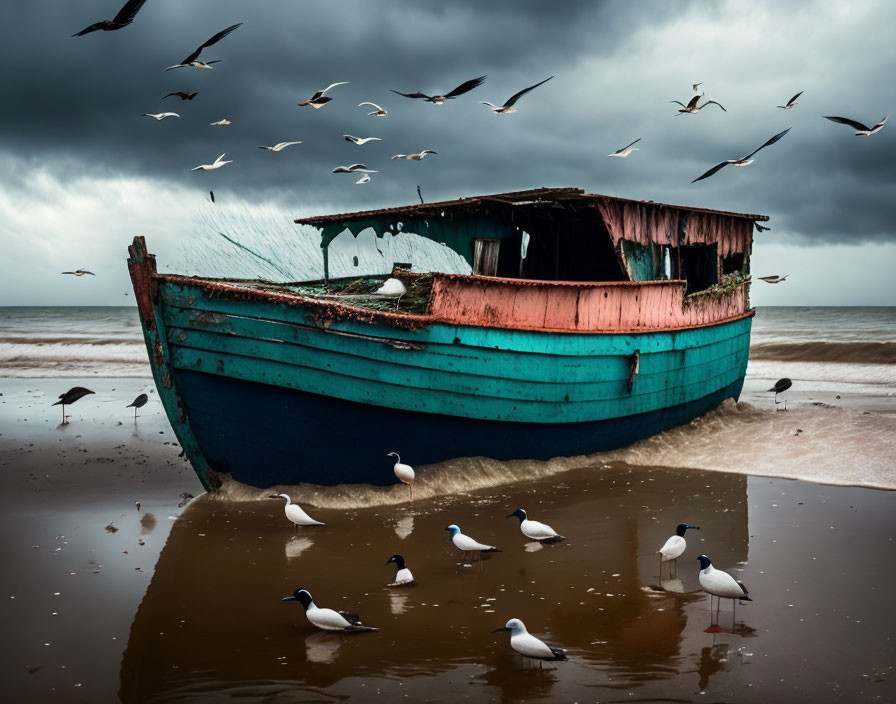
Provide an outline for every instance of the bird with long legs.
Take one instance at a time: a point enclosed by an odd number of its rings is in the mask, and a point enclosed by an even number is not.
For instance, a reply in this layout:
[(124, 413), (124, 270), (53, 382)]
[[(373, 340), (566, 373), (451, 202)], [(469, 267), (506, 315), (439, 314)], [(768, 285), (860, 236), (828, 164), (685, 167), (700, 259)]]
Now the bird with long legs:
[[(677, 570), (678, 558), (682, 555), (686, 548), (685, 534), (688, 529), (695, 529), (699, 530), (700, 526), (692, 526), (683, 523), (676, 526), (676, 534), (670, 537), (657, 552), (660, 557), (660, 574), (659, 578), (662, 582), (662, 565), (666, 562), (674, 562), (675, 568), (675, 575), (677, 578)], [(672, 577), (672, 569), (670, 564), (670, 580)]]
[(669, 101), (671, 103), (675, 103), (683, 107), (677, 111), (677, 114), (695, 114), (705, 107), (710, 104), (715, 104), (727, 113), (727, 111), (721, 104), (716, 101), (710, 100), (705, 101), (702, 105), (698, 105), (699, 100), (704, 96), (703, 92), (691, 98), (687, 105), (675, 100)]
[(481, 101), (481, 103), (490, 107), (493, 113), (498, 114), (510, 114), (518, 112), (513, 107), (520, 97), (533, 90), (553, 78), (554, 75), (518, 92), (509, 98), (501, 107), (485, 101)]
[(466, 562), (472, 562), (472, 556), (478, 554), (481, 562), (484, 553), (503, 552), (497, 547), (481, 543), (469, 536), (463, 534), (457, 525), (451, 524), (444, 529), (451, 533), (450, 539), (453, 545), (458, 549), (462, 551), (462, 559)]
[(95, 23), (70, 36), (77, 37), (96, 31), (113, 31), (121, 29), (131, 24), (146, 0), (128, 0), (115, 16), (110, 20), (105, 20)]
[(458, 96), (468, 92), (481, 85), (485, 80), (487, 76), (485, 75), (469, 80), (461, 84), (452, 90), (444, 94), (429, 95), (421, 92), (405, 93), (390, 89), (390, 91), (407, 98), (416, 99), (421, 99), (436, 105), (442, 105), (447, 100), (455, 99)]
[[(774, 402), (777, 407), (778, 402), (778, 395), (791, 388), (792, 384), (792, 380), (788, 378), (781, 378), (776, 382), (772, 388), (768, 389), (768, 392), (774, 392)], [(786, 412), (786, 400), (784, 400), (784, 409)]]
[(833, 122), (847, 125), (857, 130), (854, 136), (871, 136), (881, 131), (885, 125), (887, 118), (886, 116), (874, 126), (869, 127), (857, 121), (845, 117), (829, 116), (823, 116), (827, 119)]
[(545, 661), (564, 661), (568, 660), (565, 649), (551, 647), (528, 632), (524, 623), (520, 619), (512, 618), (504, 626), (493, 630), (493, 634), (507, 631), (511, 633), (510, 640), (511, 648), (520, 655), (539, 661), (539, 665)]
[(294, 526), (294, 535), (299, 527), (322, 526), (327, 524), (316, 520), (311, 517), (297, 504), (292, 502), (291, 497), (287, 494), (282, 493), (278, 494), (272, 494), (267, 498), (274, 499), (285, 499), (284, 513), (286, 517)]
[(527, 513), (524, 509), (518, 509), (504, 518), (518, 518), (520, 522), (519, 526), (522, 534), (526, 537), (542, 543), (551, 543), (564, 541), (565, 537), (557, 533), (551, 526), (528, 518)]
[[(721, 599), (726, 598), (732, 599), (733, 607), (732, 612), (733, 626), (737, 601), (753, 601), (748, 595), (746, 586), (724, 571), (714, 568), (710, 559), (705, 555), (700, 555), (697, 559), (700, 563), (700, 568), (698, 579), (701, 588), (710, 595), (711, 625), (718, 626), (719, 614)], [(716, 607), (716, 617), (713, 623), (712, 618), (712, 600), (714, 596), (718, 599)]]
[(197, 60), (202, 50), (213, 45), (241, 26), (242, 23), (237, 23), (215, 34), (184, 59), (181, 63), (168, 67), (164, 70), (170, 70), (185, 67), (193, 67), (203, 69), (212, 69), (211, 64), (220, 62), (222, 60), (215, 60), (204, 62)]
[(403, 483), (408, 485), (409, 491), (409, 498), (413, 501), (413, 483), (415, 480), (415, 471), (411, 466), (401, 462), (399, 454), (395, 452), (389, 452), (386, 456), (395, 457), (395, 463), (393, 469), (395, 476)]
[(608, 157), (627, 158), (634, 151), (640, 150), (636, 147), (632, 146), (642, 140), (642, 138), (639, 138), (624, 147), (617, 150), (613, 153), (607, 155)]
[(137, 417), (137, 413), (138, 409), (146, 405), (148, 401), (148, 396), (146, 393), (142, 393), (136, 397), (132, 403), (126, 406), (127, 408), (134, 407), (134, 419), (136, 424)]
[(790, 127), (772, 137), (759, 147), (745, 156), (739, 159), (727, 160), (720, 163), (710, 169), (692, 181), (694, 183), (700, 180), (708, 178), (726, 166), (730, 165), (739, 166), (745, 166), (753, 163), (754, 159), (751, 158), (762, 149), (775, 143), (790, 131)]
[(87, 395), (96, 393), (84, 387), (79, 387), (75, 386), (59, 396), (59, 400), (51, 405), (62, 405), (62, 425), (67, 425), (68, 421), (66, 420), (65, 407), (74, 403)]
[(782, 109), (789, 110), (793, 108), (797, 103), (797, 99), (802, 95), (803, 91), (799, 92), (789, 99), (785, 105), (778, 105), (777, 107)]
[(337, 82), (331, 84), (325, 89), (315, 92), (311, 98), (302, 102), (298, 103), (298, 106), (310, 106), (315, 109), (319, 109), (333, 100), (331, 96), (326, 96), (325, 93), (334, 87), (347, 84), (350, 82)]
[(297, 589), (292, 596), (284, 597), (280, 601), (299, 601), (305, 609), (305, 614), (309, 622), (321, 630), (349, 632), (365, 632), (379, 630), (376, 628), (363, 625), (356, 613), (335, 610), (327, 608), (320, 608), (314, 602), (310, 592), (304, 589)]

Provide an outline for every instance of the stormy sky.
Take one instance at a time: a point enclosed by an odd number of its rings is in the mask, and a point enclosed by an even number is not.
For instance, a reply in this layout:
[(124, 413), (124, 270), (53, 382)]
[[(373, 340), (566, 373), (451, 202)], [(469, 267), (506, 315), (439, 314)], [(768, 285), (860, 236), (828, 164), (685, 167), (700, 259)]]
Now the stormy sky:
[[(132, 25), (118, 31), (70, 37), (88, 24), (114, 16), (124, 0), (48, 0), (0, 3), (4, 105), (0, 115), (0, 305), (128, 304), (124, 249), (138, 233), (172, 270), (202, 271), (202, 249), (209, 241), (211, 188), (224, 212), (234, 213), (234, 236), (260, 238), (265, 221), (275, 219), (270, 238), (308, 237), (288, 223), (295, 217), (414, 203), (418, 183), (428, 201), (546, 186), (577, 186), (589, 192), (770, 215), (772, 231), (756, 235), (753, 274), (791, 274), (785, 285), (752, 287), (754, 304), (896, 304), (896, 150), (892, 125), (868, 139), (821, 117), (841, 114), (872, 126), (896, 106), (894, 2), (606, 2), (358, 0), (147, 0)], [(201, 59), (223, 59), (212, 71), (192, 68), (165, 71), (222, 28), (240, 21), (244, 25), (202, 54)], [(388, 91), (441, 93), (484, 73), (485, 85), (440, 107), (402, 97)], [(793, 130), (745, 168), (727, 167), (706, 181), (690, 182), (719, 161), (743, 156), (788, 126)], [(495, 116), (479, 100), (501, 104), (512, 94), (553, 74), (555, 78), (519, 100), (517, 114)], [(689, 101), (698, 82), (714, 104), (695, 115), (678, 115), (671, 100)], [(357, 161), (379, 171), (367, 185), (331, 170)], [(296, 104), (337, 80), (332, 102), (318, 111)], [(422, 162), (392, 161), (390, 156), (426, 149), (439, 151)], [(212, 172), (189, 172), (223, 153), (234, 162)], [(626, 160), (606, 155), (640, 136), (639, 150)], [(376, 102), (390, 111), (385, 118), (368, 117), (360, 101)], [(287, 139), (304, 142), (278, 154), (257, 149)], [(97, 271), (97, 278), (60, 277), (59, 271), (81, 267)], [(360, 148), (343, 140), (344, 134), (382, 137)], [(178, 89), (200, 92), (193, 102), (161, 97)], [(177, 111), (182, 118), (156, 122), (141, 113)], [(798, 91), (805, 91), (794, 110), (777, 109)], [(231, 126), (209, 126), (225, 117)]]

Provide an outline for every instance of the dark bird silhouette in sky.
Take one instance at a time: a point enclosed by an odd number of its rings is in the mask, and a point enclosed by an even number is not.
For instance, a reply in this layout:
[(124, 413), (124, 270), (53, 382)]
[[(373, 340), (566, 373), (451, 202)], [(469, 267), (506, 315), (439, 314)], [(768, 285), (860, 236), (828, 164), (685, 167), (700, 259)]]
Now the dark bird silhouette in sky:
[(453, 99), (460, 95), (470, 91), (485, 82), (486, 76), (484, 75), (465, 82), (443, 95), (428, 95), (420, 92), (410, 93), (404, 93), (390, 89), (392, 92), (402, 96), (414, 99), (422, 99), (437, 105), (442, 104), (447, 100)]
[(62, 405), (62, 423), (63, 425), (67, 424), (65, 412), (65, 406), (70, 405), (87, 395), (96, 393), (84, 387), (75, 386), (59, 396), (59, 400), (51, 405)]
[(331, 84), (325, 89), (315, 92), (311, 98), (298, 104), (298, 106), (310, 106), (317, 110), (322, 107), (332, 100), (332, 98), (325, 95), (326, 92), (337, 86), (349, 84), (346, 82), (337, 82)]
[(146, 0), (128, 0), (112, 20), (104, 20), (93, 24), (85, 28), (72, 36), (81, 36), (92, 32), (101, 30), (106, 31), (112, 31), (120, 29), (130, 24), (134, 19)]
[(60, 272), (63, 274), (68, 274), (80, 277), (84, 275), (89, 275), (96, 276), (93, 272), (86, 270), (78, 269), (74, 271), (70, 271)]
[(525, 94), (553, 78), (554, 76), (550, 77), (518, 92), (512, 96), (500, 107), (491, 103), (482, 100), (481, 103), (491, 107), (492, 112), (498, 114), (508, 114), (517, 112), (513, 107), (517, 100)]
[(217, 33), (201, 45), (180, 63), (166, 68), (165, 71), (177, 68), (191, 66), (198, 68), (209, 69), (214, 68), (209, 64), (220, 62), (220, 60), (214, 60), (206, 62), (198, 61), (198, 57), (203, 49), (213, 45), (241, 26), (242, 23), (237, 23)]
[(823, 116), (827, 119), (834, 122), (847, 125), (857, 130), (854, 136), (871, 136), (882, 130), (887, 120), (887, 116), (871, 128), (857, 121), (848, 118), (833, 116)]
[(794, 96), (784, 105), (776, 106), (782, 109), (789, 110), (793, 108), (797, 104), (797, 100), (801, 95), (803, 91), (801, 91)]
[(707, 178), (711, 176), (724, 167), (728, 165), (744, 166), (750, 164), (754, 161), (751, 157), (764, 148), (776, 142), (789, 132), (790, 127), (774, 136), (754, 151), (739, 159), (727, 160), (713, 167), (700, 176), (693, 180), (692, 183)]
[(727, 112), (727, 110), (718, 102), (711, 100), (705, 101), (702, 105), (698, 105), (699, 99), (705, 94), (701, 93), (692, 98), (687, 105), (674, 100), (668, 102), (673, 103), (680, 104), (683, 108), (678, 110), (678, 114), (687, 113), (696, 113), (703, 108), (710, 104), (717, 104), (723, 111)]
[(181, 98), (181, 100), (192, 100), (198, 95), (198, 91), (175, 91), (177, 92), (172, 92), (163, 97), (163, 99), (168, 98), (166, 97), (176, 96)]

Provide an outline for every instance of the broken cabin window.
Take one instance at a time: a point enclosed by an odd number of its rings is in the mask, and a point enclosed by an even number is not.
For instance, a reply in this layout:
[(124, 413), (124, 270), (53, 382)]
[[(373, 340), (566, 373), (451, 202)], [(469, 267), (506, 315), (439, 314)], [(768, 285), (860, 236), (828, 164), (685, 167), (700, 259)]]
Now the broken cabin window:
[(496, 239), (476, 239), (474, 246), (474, 260), (472, 269), (474, 275), (493, 276), (497, 274), (500, 246), (500, 240)]

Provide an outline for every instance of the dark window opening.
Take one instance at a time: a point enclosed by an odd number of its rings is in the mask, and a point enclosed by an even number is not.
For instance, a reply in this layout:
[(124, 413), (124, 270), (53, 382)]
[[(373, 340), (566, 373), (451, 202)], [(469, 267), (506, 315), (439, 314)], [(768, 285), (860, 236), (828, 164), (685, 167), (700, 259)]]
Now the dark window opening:
[(722, 259), (722, 275), (725, 275), (737, 272), (741, 272), (744, 270), (745, 258), (744, 253), (733, 253)]
[(717, 247), (714, 243), (713, 245), (695, 245), (679, 247), (679, 276), (684, 278), (687, 283), (686, 290), (687, 294), (703, 290), (719, 282)]

